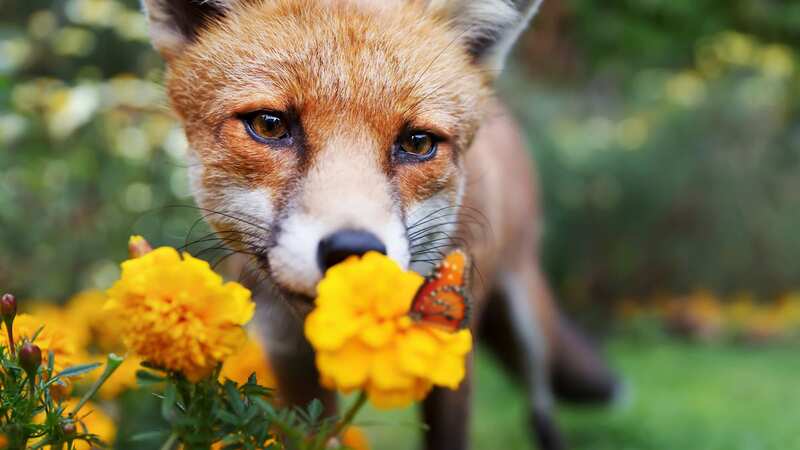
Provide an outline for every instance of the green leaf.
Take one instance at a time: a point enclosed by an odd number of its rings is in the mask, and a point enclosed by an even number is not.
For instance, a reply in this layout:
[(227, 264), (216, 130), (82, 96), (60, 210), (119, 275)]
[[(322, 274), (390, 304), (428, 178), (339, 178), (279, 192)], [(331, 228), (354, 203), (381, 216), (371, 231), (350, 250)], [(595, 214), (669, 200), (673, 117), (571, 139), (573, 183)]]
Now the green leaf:
[(32, 343), (35, 343), (35, 341), (43, 330), (44, 329), (44, 325), (42, 325), (36, 330), (30, 339), (31, 344)]
[(130, 441), (134, 442), (149, 441), (160, 441), (164, 440), (169, 433), (166, 431), (153, 431), (151, 432), (146, 432), (138, 433), (130, 437)]
[(55, 359), (54, 353), (51, 349), (48, 353), (47, 373), (51, 373), (54, 369)]
[(216, 416), (222, 421), (234, 426), (238, 427), (241, 423), (241, 419), (235, 415), (223, 410), (216, 411)]
[(166, 378), (148, 370), (140, 369), (136, 371), (136, 375), (137, 383), (141, 386), (148, 386), (164, 382)]
[(257, 396), (258, 397), (272, 397), (274, 390), (272, 389), (255, 384), (248, 384), (243, 385), (239, 390), (248, 398)]
[(272, 418), (276, 417), (276, 412), (274, 407), (270, 403), (265, 400), (261, 398), (255, 398), (251, 400), (253, 400), (254, 404), (261, 408), (265, 412), (268, 417)]
[(313, 399), (308, 406), (307, 411), (309, 422), (311, 424), (316, 423), (322, 413), (324, 408), (322, 402), (318, 399)]
[(245, 406), (241, 398), (241, 395), (237, 388), (236, 383), (229, 380), (227, 380), (224, 386), (226, 394), (228, 401), (236, 414), (240, 416), (244, 414), (245, 410)]
[(169, 383), (166, 388), (164, 393), (164, 397), (162, 401), (161, 408), (161, 413), (165, 420), (170, 421), (170, 422), (175, 419), (175, 409), (177, 402), (177, 395), (178, 395), (176, 386), (172, 383)]
[(58, 378), (66, 378), (78, 376), (89, 372), (95, 369), (101, 365), (101, 363), (91, 363), (89, 364), (85, 364), (68, 367), (55, 376)]

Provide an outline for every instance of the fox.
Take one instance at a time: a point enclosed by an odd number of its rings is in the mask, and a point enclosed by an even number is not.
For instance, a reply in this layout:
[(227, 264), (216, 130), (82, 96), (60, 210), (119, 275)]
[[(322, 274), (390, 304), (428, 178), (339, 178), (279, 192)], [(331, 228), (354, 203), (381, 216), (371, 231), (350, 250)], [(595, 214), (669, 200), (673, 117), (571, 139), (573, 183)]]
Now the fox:
[[(542, 227), (536, 171), (521, 128), (493, 90), (511, 47), (538, 11), (542, 0), (142, 0), (153, 46), (166, 61), (165, 92), (189, 142), (189, 174), (193, 195), (207, 222), (229, 247), (251, 257), (261, 278), (253, 286), (263, 338), (277, 379), (280, 399), (296, 406), (320, 398), (327, 414), (336, 414), (336, 395), (320, 386), (312, 349), (303, 334), (303, 317), (312, 309), (316, 285), (330, 267), (350, 257), (373, 251), (387, 255), (402, 267), (426, 275), (450, 248), (463, 247), (472, 255), (476, 274), (471, 290), (470, 327), (525, 387), (531, 432), (540, 449), (555, 450), (568, 446), (554, 418), (556, 398), (599, 403), (613, 399), (619, 383), (598, 350), (561, 314), (538, 260)], [(457, 390), (435, 388), (422, 403), (425, 449), (462, 450), (469, 448), (470, 398), (474, 383), (470, 356), (466, 378)]]

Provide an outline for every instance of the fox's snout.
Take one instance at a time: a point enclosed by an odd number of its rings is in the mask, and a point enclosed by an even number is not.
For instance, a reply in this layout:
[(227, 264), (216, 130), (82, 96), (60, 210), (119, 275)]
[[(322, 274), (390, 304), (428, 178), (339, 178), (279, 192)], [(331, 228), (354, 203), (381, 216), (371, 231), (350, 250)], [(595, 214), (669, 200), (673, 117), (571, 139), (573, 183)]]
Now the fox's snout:
[(324, 272), (331, 267), (345, 260), (351, 256), (361, 256), (371, 251), (386, 254), (386, 246), (378, 237), (369, 232), (360, 230), (345, 229), (334, 233), (322, 239), (319, 243), (317, 251), (317, 263), (321, 272)]

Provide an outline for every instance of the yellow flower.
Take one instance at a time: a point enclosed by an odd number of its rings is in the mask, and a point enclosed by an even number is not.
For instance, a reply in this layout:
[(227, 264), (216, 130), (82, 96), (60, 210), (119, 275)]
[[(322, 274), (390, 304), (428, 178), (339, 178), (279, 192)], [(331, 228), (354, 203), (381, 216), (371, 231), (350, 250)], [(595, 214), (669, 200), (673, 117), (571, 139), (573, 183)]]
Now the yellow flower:
[(78, 317), (69, 315), (65, 309), (51, 302), (39, 301), (34, 301), (27, 310), (32, 316), (39, 318), (42, 322), (52, 326), (56, 326), (62, 330), (68, 331), (71, 341), (80, 349), (84, 349), (89, 343), (90, 337), (89, 330), (85, 322)]
[(226, 360), (223, 364), (220, 375), (220, 380), (230, 379), (240, 385), (245, 384), (251, 374), (255, 373), (258, 384), (265, 387), (275, 388), (277, 383), (268, 360), (266, 351), (257, 338), (249, 337), (246, 343), (241, 349)]
[[(49, 352), (54, 352), (54, 369), (56, 373), (67, 367), (77, 364), (80, 360), (80, 348), (75, 340), (75, 334), (58, 322), (47, 321), (37, 316), (26, 314), (16, 315), (13, 325), (14, 339), (18, 346), (21, 341), (30, 341), (36, 332), (41, 329), (35, 340), (35, 344), (40, 347), (43, 358), (43, 364), (46, 364)], [(0, 325), (0, 345), (9, 346), (5, 325)]]
[(244, 342), (245, 334), (241, 326), (252, 318), (255, 306), (247, 289), (234, 282), (224, 283), (221, 277), (212, 271), (207, 262), (197, 259), (186, 253), (181, 256), (174, 248), (161, 247), (138, 258), (123, 262), (121, 278), (108, 291), (107, 309), (117, 316), (119, 330), (128, 349), (150, 362), (169, 370), (182, 372), (190, 381), (196, 381), (210, 374), (216, 366), (237, 350)]
[(433, 326), (415, 322), (407, 314), (414, 296), (424, 280), (419, 274), (404, 271), (388, 257), (372, 252), (360, 258), (353, 257), (330, 269), (319, 285), (315, 308), (309, 315), (305, 324), (305, 333), (316, 350), (316, 362), (324, 386), (346, 392), (364, 388), (374, 406), (381, 408), (399, 407), (424, 398), (434, 384), (454, 389), (458, 387), (465, 374), (465, 358), (473, 346), (470, 330), (461, 330), (454, 333), (447, 332)]
[(370, 450), (370, 446), (365, 433), (360, 428), (353, 426), (349, 426), (342, 434), (341, 440), (343, 445), (348, 448), (354, 450)]
[[(264, 447), (268, 447), (272, 445), (278, 444), (275, 438), (269, 438), (269, 439), (265, 441), (262, 445)], [(223, 448), (223, 444), (220, 442), (216, 442), (211, 445), (211, 450), (220, 450)], [(182, 449), (185, 447), (179, 447)], [(284, 447), (279, 447), (282, 448)]]
[(111, 352), (124, 353), (125, 348), (119, 332), (119, 325), (110, 312), (103, 307), (106, 301), (106, 296), (104, 292), (96, 290), (88, 290), (77, 294), (70, 299), (65, 307), (66, 315), (72, 323), (82, 324), (88, 334), (87, 340), (103, 353)]

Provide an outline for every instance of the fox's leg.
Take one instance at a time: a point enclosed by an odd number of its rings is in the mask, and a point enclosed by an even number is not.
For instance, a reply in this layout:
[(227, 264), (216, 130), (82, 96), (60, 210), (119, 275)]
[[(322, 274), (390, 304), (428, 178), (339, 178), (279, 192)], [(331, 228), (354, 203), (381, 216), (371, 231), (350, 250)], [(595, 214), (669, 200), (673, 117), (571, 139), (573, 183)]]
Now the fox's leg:
[(505, 302), (505, 311), (513, 339), (517, 344), (517, 363), (522, 380), (528, 391), (530, 406), (531, 422), (540, 450), (556, 450), (565, 448), (565, 443), (554, 419), (554, 396), (551, 387), (551, 354), (554, 342), (552, 325), (556, 319), (556, 312), (548, 307), (552, 305), (549, 289), (536, 261), (532, 258), (501, 275), (500, 282), (501, 297)]
[(469, 446), (469, 428), (472, 374), (473, 370), (472, 365), (473, 358), (471, 354), (467, 361), (467, 369), (466, 376), (456, 391), (444, 388), (434, 388), (423, 403), (423, 410), (424, 422), (428, 426), (424, 438), (426, 450), (466, 450)]
[(334, 416), (337, 411), (337, 398), (335, 393), (320, 386), (313, 349), (304, 336), (302, 320), (282, 302), (273, 301), (268, 303), (264, 302), (259, 305), (259, 322), (266, 325), (259, 327), (268, 351), (269, 360), (278, 384), (278, 398), (289, 405), (305, 407), (315, 398), (323, 402), (325, 416)]
[(318, 373), (315, 366), (313, 353), (309, 347), (309, 352), (297, 353), (292, 354), (270, 351), (269, 359), (278, 383), (278, 398), (290, 405), (305, 407), (314, 399), (319, 399), (324, 404), (324, 412), (327, 417), (337, 414), (336, 394), (320, 386)]

